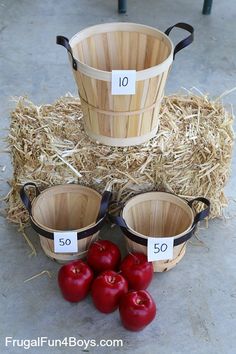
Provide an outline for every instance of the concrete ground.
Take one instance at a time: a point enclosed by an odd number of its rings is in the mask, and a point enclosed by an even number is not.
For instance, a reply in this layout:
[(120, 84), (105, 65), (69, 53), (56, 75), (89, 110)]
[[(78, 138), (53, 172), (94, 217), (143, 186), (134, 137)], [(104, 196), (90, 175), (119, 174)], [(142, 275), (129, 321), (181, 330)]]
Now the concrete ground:
[[(1, 264), (0, 301), (1, 310), (0, 341), (0, 353), (23, 353), (28, 350), (5, 345), (5, 337), (16, 339), (34, 339), (41, 336), (46, 336), (51, 339), (62, 339), (66, 337), (74, 337), (78, 340), (96, 339), (98, 344), (101, 339), (123, 339), (123, 347), (96, 347), (88, 346), (80, 341), (80, 347), (54, 347), (33, 348), (27, 352), (34, 353), (77, 353), (81, 352), (102, 353), (120, 352), (178, 354), (234, 354), (236, 350), (236, 259), (235, 255), (236, 239), (236, 209), (233, 201), (236, 197), (236, 169), (234, 156), (231, 179), (225, 189), (230, 202), (227, 212), (229, 219), (211, 221), (208, 230), (201, 230), (200, 237), (206, 243), (204, 247), (189, 244), (185, 257), (175, 269), (163, 274), (155, 274), (155, 278), (149, 289), (157, 303), (159, 311), (156, 320), (141, 333), (129, 333), (120, 324), (117, 312), (106, 316), (99, 313), (93, 308), (90, 298), (76, 305), (69, 304), (62, 299), (57, 287), (56, 276), (59, 266), (48, 259), (41, 250), (37, 236), (32, 231), (31, 238), (38, 251), (37, 257), (28, 258), (29, 248), (13, 225), (9, 224), (1, 217), (0, 260)], [(162, 30), (179, 21), (186, 21), (194, 26), (196, 32), (194, 45), (177, 56), (167, 86), (166, 93), (177, 92), (182, 86), (188, 89), (193, 86), (215, 97), (235, 86), (236, 72), (235, 56), (236, 40), (236, 27), (235, 23), (236, 7), (234, 0), (223, 1), (215, 0), (211, 16), (201, 15), (202, 1), (172, 0), (128, 1), (128, 12), (124, 15), (117, 15), (117, 1), (95, 0), (34, 0), (0, 0), (0, 89), (1, 137), (5, 135), (9, 122), (9, 112), (14, 105), (10, 100), (11, 96), (27, 95), (37, 104), (50, 102), (69, 91), (75, 94), (76, 88), (67, 61), (66, 52), (55, 44), (55, 35), (62, 34), (69, 37), (87, 26), (103, 22), (124, 21), (138, 22), (157, 27)], [(6, 183), (12, 172), (9, 157), (1, 153), (0, 165), (7, 165), (6, 171), (0, 173), (1, 182), (0, 187), (2, 195), (9, 189)], [(123, 240), (118, 230), (112, 234), (107, 230), (102, 233), (103, 237), (112, 237), (124, 247)], [(44, 270), (49, 270), (53, 275), (51, 280), (46, 274), (24, 284), (24, 280)], [(231, 93), (223, 101), (236, 104), (236, 93)]]

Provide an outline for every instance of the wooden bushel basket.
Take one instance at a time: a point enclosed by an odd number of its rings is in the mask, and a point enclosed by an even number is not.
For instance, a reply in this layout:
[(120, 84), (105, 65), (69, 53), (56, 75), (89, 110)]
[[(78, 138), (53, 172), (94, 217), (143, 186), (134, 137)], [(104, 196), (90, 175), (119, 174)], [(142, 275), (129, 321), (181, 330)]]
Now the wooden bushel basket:
[[(68, 51), (80, 97), (84, 116), (84, 126), (87, 133), (92, 139), (104, 144), (114, 146), (128, 146), (142, 144), (156, 135), (158, 128), (160, 106), (168, 73), (175, 54), (193, 41), (193, 27), (184, 23), (179, 23), (167, 29), (164, 33), (152, 27), (133, 23), (108, 23), (89, 27), (74, 35), (70, 41), (65, 37), (57, 35), (57, 44), (63, 45)], [(132, 95), (111, 95), (112, 70), (136, 70), (136, 92)], [(183, 28), (191, 34), (174, 47), (168, 36), (173, 27)]]
[[(169, 270), (175, 266), (183, 257), (185, 253), (187, 240), (190, 239), (194, 232), (198, 221), (203, 220), (209, 213), (210, 203), (208, 199), (201, 197), (193, 199), (189, 202), (173, 194), (164, 192), (147, 192), (136, 196), (130, 199), (124, 206), (121, 212), (121, 216), (111, 217), (114, 222), (121, 227), (126, 239), (127, 248), (129, 252), (141, 252), (147, 255), (147, 241), (148, 237), (154, 237), (158, 239), (158, 237), (174, 237), (174, 243), (173, 259), (154, 261), (153, 264), (155, 272), (161, 272)], [(204, 203), (206, 208), (199, 213), (195, 213), (192, 204), (196, 201)]]
[[(102, 197), (98, 192), (90, 188), (74, 184), (59, 185), (48, 188), (41, 192), (34, 183), (29, 182), (22, 187), (20, 194), (22, 201), (29, 212), (31, 225), (35, 231), (39, 234), (41, 246), (47, 256), (61, 263), (70, 261), (85, 257), (90, 244), (98, 238), (99, 231), (103, 225), (106, 215), (108, 204), (112, 193), (105, 191)], [(79, 253), (54, 253), (54, 232), (61, 232), (64, 231), (76, 231)], [(31, 203), (26, 191), (26, 186), (31, 186), (35, 188), (36, 196)]]

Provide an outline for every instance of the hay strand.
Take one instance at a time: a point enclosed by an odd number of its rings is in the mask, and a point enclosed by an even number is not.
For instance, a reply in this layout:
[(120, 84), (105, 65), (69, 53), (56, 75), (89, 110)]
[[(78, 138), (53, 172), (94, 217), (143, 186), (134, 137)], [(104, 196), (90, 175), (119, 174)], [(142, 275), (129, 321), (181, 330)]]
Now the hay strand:
[(47, 270), (43, 270), (43, 271), (25, 280), (24, 279), (24, 283), (28, 282), (36, 278), (45, 274), (47, 274), (50, 279), (52, 277), (51, 272)]

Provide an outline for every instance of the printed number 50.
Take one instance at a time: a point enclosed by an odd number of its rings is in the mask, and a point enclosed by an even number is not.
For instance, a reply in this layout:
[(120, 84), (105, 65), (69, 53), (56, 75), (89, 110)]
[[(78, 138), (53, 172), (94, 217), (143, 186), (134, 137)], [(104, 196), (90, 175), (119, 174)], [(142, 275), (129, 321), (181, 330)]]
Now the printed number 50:
[(71, 244), (71, 240), (69, 239), (60, 238), (59, 241), (59, 245), (62, 246), (69, 246)]
[(159, 243), (155, 243), (154, 246), (154, 252), (155, 254), (160, 252), (164, 252), (166, 251), (168, 247), (167, 244), (164, 243), (159, 246)]

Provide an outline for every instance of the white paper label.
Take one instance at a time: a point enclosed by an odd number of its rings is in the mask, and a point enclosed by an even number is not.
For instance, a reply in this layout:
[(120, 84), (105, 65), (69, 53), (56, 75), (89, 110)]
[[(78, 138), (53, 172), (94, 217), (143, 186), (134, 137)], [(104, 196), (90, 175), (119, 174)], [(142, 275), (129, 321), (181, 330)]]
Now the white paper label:
[(135, 94), (136, 88), (136, 70), (113, 70), (112, 73), (112, 95), (131, 95)]
[(173, 237), (157, 238), (148, 237), (148, 261), (152, 261), (163, 260), (173, 259), (173, 247), (174, 239)]
[(72, 231), (70, 232), (64, 231), (66, 232), (54, 232), (54, 252), (57, 253), (76, 253), (78, 252), (77, 233)]

